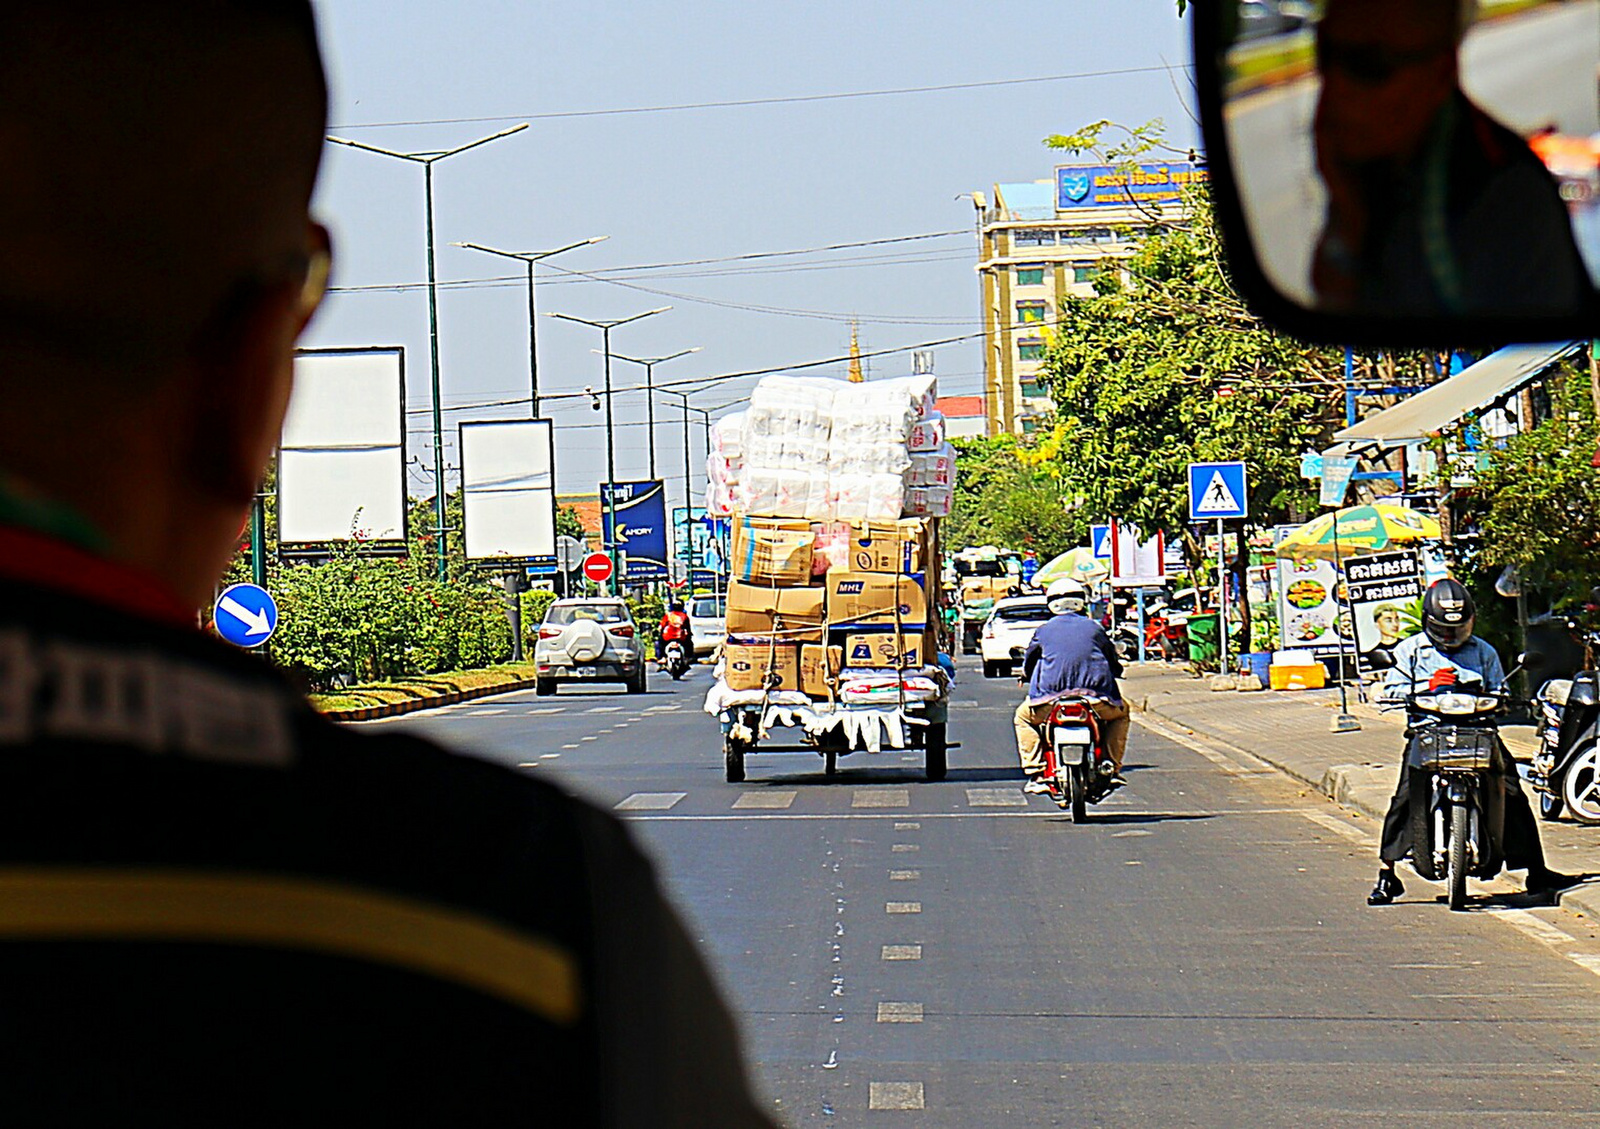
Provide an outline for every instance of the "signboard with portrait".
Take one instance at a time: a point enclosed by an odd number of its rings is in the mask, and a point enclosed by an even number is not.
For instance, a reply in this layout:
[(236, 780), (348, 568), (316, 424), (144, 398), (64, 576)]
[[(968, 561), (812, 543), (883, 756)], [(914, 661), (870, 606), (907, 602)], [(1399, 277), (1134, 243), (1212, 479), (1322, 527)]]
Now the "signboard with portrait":
[(1351, 558), (1345, 561), (1345, 574), (1364, 666), (1368, 656), (1378, 650), (1389, 651), (1402, 639), (1421, 630), (1422, 570), (1416, 553), (1406, 551)]

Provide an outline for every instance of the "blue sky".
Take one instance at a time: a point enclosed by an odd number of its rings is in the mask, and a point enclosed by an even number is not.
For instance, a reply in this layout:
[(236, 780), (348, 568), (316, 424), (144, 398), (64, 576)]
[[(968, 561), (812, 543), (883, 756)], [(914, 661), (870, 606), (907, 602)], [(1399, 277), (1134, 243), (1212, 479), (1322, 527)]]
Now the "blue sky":
[[(816, 360), (844, 353), (852, 314), (860, 316), (863, 349), (889, 349), (978, 330), (972, 205), (954, 197), (1002, 181), (1047, 178), (1057, 159), (1039, 140), (1103, 117), (1131, 123), (1162, 117), (1175, 144), (1191, 145), (1198, 134), (1178, 93), (1182, 73), (1146, 73), (886, 97), (622, 115), (534, 117), (583, 111), (981, 82), (1186, 63), (1185, 31), (1170, 0), (1010, 0), (997, 4), (815, 0), (805, 5), (715, 2), (512, 3), (507, 0), (322, 0), (317, 4), (334, 95), (331, 132), (399, 151), (448, 148), (530, 119), (531, 129), (434, 166), (440, 280), (487, 279), (521, 273), (517, 264), (449, 246), (466, 240), (514, 250), (546, 249), (598, 234), (611, 239), (552, 261), (578, 270), (594, 270), (946, 232), (963, 234), (817, 255), (745, 262), (735, 275), (724, 265), (656, 271), (635, 283), (704, 300), (804, 312), (780, 316), (541, 273), (539, 308), (603, 320), (670, 304), (674, 310), (614, 332), (614, 351), (652, 357), (699, 345), (704, 351), (657, 368), (662, 382)], [(316, 206), (336, 237), (336, 287), (368, 287), (426, 279), (422, 168), (330, 144)], [(456, 419), (525, 415), (524, 408), (449, 412), (450, 407), (527, 394), (526, 287), (519, 281), (442, 290), (439, 340), (449, 463)], [(411, 409), (429, 407), (426, 292), (335, 292), (305, 340), (308, 346), (405, 345)], [(541, 392), (558, 395), (601, 383), (598, 331), (540, 318)], [(576, 401), (553, 401), (561, 491), (593, 491), (604, 468), (603, 415)], [(617, 398), (619, 478), (644, 477), (644, 396)], [(936, 366), (946, 395), (979, 391), (979, 347), (969, 342), (936, 349)], [(675, 425), (657, 430), (670, 496), (681, 493), (681, 433)], [(432, 464), (427, 415), (413, 414), (410, 453)], [(711, 408), (748, 390), (749, 380), (696, 397)], [(874, 375), (908, 372), (909, 357), (872, 360)], [(618, 364), (616, 383), (636, 383), (643, 371)]]

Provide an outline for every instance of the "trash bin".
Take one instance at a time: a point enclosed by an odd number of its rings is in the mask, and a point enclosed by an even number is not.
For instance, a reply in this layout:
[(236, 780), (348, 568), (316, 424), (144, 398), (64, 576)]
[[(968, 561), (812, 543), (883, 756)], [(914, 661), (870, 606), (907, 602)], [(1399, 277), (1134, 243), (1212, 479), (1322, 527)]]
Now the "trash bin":
[(1214, 613), (1192, 614), (1187, 622), (1188, 656), (1190, 661), (1201, 663), (1215, 663), (1218, 658), (1218, 615)]
[(1243, 661), (1252, 676), (1256, 678), (1264, 689), (1270, 687), (1270, 667), (1273, 655), (1270, 651), (1259, 653), (1250, 653), (1243, 656)]

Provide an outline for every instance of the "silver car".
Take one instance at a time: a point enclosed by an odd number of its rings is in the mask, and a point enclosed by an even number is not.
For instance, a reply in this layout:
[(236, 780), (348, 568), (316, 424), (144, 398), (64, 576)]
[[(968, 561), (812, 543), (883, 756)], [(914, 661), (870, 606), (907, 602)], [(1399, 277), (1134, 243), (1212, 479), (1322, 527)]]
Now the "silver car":
[(622, 681), (630, 694), (646, 692), (646, 670), (643, 650), (634, 620), (625, 601), (613, 598), (575, 598), (556, 600), (548, 608), (535, 645), (536, 695), (554, 694), (558, 682), (569, 680), (587, 682)]
[(710, 655), (722, 641), (725, 634), (726, 595), (699, 594), (689, 598), (686, 605), (696, 657)]

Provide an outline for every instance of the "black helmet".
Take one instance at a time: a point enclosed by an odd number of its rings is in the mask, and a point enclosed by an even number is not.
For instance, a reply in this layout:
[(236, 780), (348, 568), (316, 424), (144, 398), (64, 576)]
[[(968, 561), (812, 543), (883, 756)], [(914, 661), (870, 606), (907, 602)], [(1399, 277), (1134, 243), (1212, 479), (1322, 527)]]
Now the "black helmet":
[(1465, 586), (1450, 577), (1436, 582), (1428, 588), (1423, 603), (1423, 626), (1429, 639), (1442, 651), (1453, 651), (1465, 645), (1472, 638), (1475, 614), (1474, 601)]
[(673, 600), (669, 606), (669, 611), (676, 612), (681, 612), (684, 610), (684, 606), (681, 601)]

